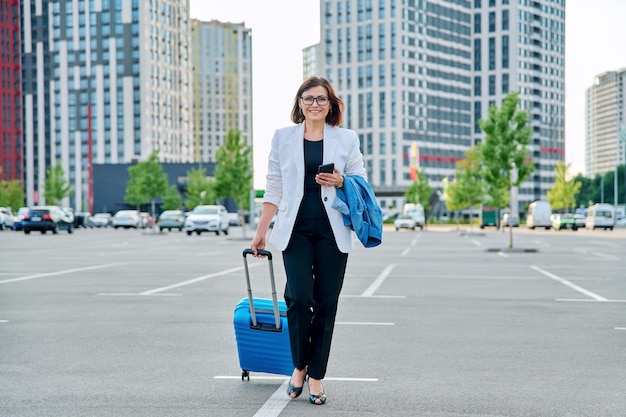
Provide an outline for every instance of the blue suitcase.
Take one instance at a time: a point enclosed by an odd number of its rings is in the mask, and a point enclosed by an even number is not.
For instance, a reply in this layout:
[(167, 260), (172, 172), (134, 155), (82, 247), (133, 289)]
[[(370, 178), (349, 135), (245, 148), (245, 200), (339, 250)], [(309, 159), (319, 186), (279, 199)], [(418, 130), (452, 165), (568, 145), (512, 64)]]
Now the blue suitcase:
[(291, 375), (294, 368), (290, 347), (285, 301), (277, 301), (272, 258), (271, 252), (258, 250), (260, 254), (264, 255), (268, 258), (272, 295), (272, 299), (254, 298), (252, 294), (248, 265), (247, 255), (253, 254), (252, 249), (244, 249), (243, 254), (248, 296), (242, 299), (237, 305), (234, 312), (234, 328), (240, 365), (242, 372), (242, 380), (249, 379), (249, 372), (261, 372), (285, 375)]

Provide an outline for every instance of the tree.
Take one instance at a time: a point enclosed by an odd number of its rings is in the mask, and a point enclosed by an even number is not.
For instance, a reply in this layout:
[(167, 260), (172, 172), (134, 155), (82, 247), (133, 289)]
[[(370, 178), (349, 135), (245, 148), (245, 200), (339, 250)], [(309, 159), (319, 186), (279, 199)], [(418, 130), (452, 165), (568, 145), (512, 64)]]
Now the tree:
[(46, 170), (46, 177), (44, 181), (44, 198), (47, 204), (55, 205), (65, 198), (71, 196), (73, 192), (69, 183), (66, 179), (64, 171), (60, 163), (58, 163)]
[[(484, 170), (483, 170), (485, 182), (490, 186), (490, 196), (495, 200), (500, 200), (504, 189), (509, 192), (513, 186), (519, 187), (531, 174), (535, 168), (534, 163), (528, 159), (529, 153), (527, 146), (532, 135), (532, 130), (528, 124), (528, 113), (518, 109), (519, 101), (519, 92), (510, 92), (504, 99), (502, 105), (499, 109), (494, 105), (490, 106), (487, 119), (480, 119), (479, 124), (485, 135), (484, 142), (480, 147)], [(510, 231), (509, 248), (513, 248), (513, 235), (511, 226)]]
[[(408, 203), (421, 204), (427, 213), (431, 207), (430, 202), (430, 198), (433, 192), (433, 188), (429, 186), (429, 181), (426, 176), (424, 168), (418, 171), (418, 177), (405, 191), (404, 197)], [(425, 223), (427, 223), (426, 219), (425, 215)]]
[(589, 178), (585, 177), (580, 173), (574, 177), (574, 181), (581, 184), (580, 190), (575, 197), (575, 203), (576, 207), (588, 207), (590, 202), (590, 201), (594, 201), (593, 197), (594, 191), (593, 184), (593, 180)]
[(167, 190), (163, 198), (163, 207), (162, 205), (163, 210), (173, 210), (180, 209), (182, 205), (182, 200), (176, 185), (170, 185)]
[(553, 210), (559, 210), (563, 209), (569, 212), (569, 210), (574, 208), (576, 203), (576, 197), (583, 183), (577, 182), (573, 179), (567, 180), (568, 171), (572, 164), (568, 164), (564, 166), (562, 161), (558, 161), (554, 171), (556, 175), (553, 187), (547, 191), (547, 198), (550, 205)]
[(466, 158), (456, 163), (456, 169), (455, 180), (448, 186), (448, 198), (446, 201), (446, 207), (451, 211), (461, 210), (469, 207), (470, 213), (470, 229), (473, 223), (473, 209), (479, 204), (483, 202), (485, 194), (485, 184), (482, 178), (482, 163), (478, 148), (474, 147), (465, 152)]
[[(19, 208), (23, 206), (25, 197), (23, 184), (17, 180), (0, 180), (0, 207), (8, 207), (15, 211)], [(3, 171), (0, 165), (0, 178)]]
[(153, 151), (146, 161), (142, 161), (128, 169), (129, 175), (129, 182), (127, 183), (126, 196), (125, 198), (128, 203), (139, 206), (149, 201), (151, 202), (151, 214), (154, 219), (155, 215), (155, 199), (162, 196), (166, 193), (168, 186), (168, 178), (157, 158), (157, 151)]
[(216, 202), (216, 195), (214, 189), (214, 181), (206, 176), (206, 168), (194, 168), (187, 172), (188, 179), (185, 194), (186, 198), (185, 202), (185, 206), (192, 209), (198, 205)]
[(128, 168), (129, 179), (126, 185), (125, 195), (124, 200), (130, 205), (136, 207), (139, 211), (139, 207), (143, 204), (147, 203), (149, 199), (144, 192), (142, 186), (142, 176), (141, 168), (139, 165), (135, 165)]
[[(216, 156), (216, 164), (213, 176), (215, 180), (215, 189), (217, 197), (221, 199), (231, 197), (236, 203), (239, 210), (239, 214), (243, 219), (243, 211), (250, 208), (250, 191), (252, 188), (252, 167), (251, 148), (244, 143), (241, 139), (239, 130), (230, 130), (223, 145), (218, 150)], [(245, 238), (245, 222), (242, 231)]]

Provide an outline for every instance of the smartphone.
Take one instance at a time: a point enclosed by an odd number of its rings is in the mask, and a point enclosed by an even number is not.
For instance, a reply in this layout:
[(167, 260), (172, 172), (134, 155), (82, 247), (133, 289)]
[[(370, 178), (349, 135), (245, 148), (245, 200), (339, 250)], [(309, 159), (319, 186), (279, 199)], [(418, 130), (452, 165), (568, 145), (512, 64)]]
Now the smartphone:
[(327, 163), (329, 164), (319, 165), (318, 169), (318, 173), (333, 173), (334, 171), (334, 163)]

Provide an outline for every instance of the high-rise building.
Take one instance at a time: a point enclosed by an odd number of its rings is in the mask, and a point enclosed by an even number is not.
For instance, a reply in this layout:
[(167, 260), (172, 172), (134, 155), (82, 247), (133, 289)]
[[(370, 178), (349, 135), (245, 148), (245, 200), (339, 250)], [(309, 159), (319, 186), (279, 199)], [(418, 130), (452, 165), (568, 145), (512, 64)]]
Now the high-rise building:
[(586, 90), (586, 100), (585, 171), (587, 176), (591, 178), (598, 174), (603, 174), (615, 170), (617, 166), (626, 163), (626, 127), (626, 67), (617, 71), (609, 71), (597, 76), (593, 85)]
[(224, 142), (225, 137), (230, 130), (238, 130), (247, 145), (252, 147), (252, 42), (251, 31), (242, 24), (224, 23), (217, 21), (205, 22), (193, 19), (192, 25), (193, 107), (193, 125), (194, 161), (202, 163), (215, 162), (216, 151)]
[(21, 137), (21, 96), (20, 31), (19, 0), (0, 0), (0, 115), (0, 180), (22, 180), (23, 173)]
[(564, 156), (564, 0), (379, 0), (323, 0), (321, 4), (321, 40), (316, 58), (320, 73), (331, 80), (346, 103), (345, 125), (358, 132), (369, 177), (382, 203), (399, 205), (406, 187), (414, 180), (416, 170), (423, 168), (432, 185), (442, 190), (445, 178), (454, 177), (456, 162), (465, 157), (464, 152), (483, 138), (477, 121), (486, 116), (489, 104), (500, 105), (507, 92), (515, 90), (520, 91), (521, 108), (529, 111), (534, 136), (529, 149), (538, 170), (519, 190), (520, 206), (543, 196), (552, 184), (554, 167)]
[(78, 209), (90, 210), (92, 201), (91, 166), (96, 163), (126, 163), (145, 159), (152, 151), (157, 151), (159, 160), (165, 162), (190, 162), (192, 158), (191, 123), (191, 88), (189, 5), (187, 0), (76, 0), (70, 1), (22, 0), (22, 13), (25, 174), (27, 204), (44, 203), (43, 188), (47, 168), (60, 163), (73, 190), (73, 195), (61, 203)]

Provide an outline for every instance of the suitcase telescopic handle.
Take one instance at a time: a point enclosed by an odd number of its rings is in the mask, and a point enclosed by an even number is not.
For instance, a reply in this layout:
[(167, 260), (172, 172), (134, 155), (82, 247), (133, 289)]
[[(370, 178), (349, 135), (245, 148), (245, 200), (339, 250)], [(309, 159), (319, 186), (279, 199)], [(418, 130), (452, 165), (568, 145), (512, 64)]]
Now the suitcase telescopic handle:
[[(256, 251), (259, 255), (267, 257), (269, 266), (270, 278), (275, 324), (277, 330), (281, 330), (281, 321), (276, 290), (272, 256), (271, 252), (266, 250), (259, 250)], [(256, 311), (254, 305), (254, 301), (251, 286), (248, 264), (247, 255), (252, 255), (255, 253), (249, 248), (243, 249), (244, 266), (247, 286), (247, 290), (249, 302), (252, 324), (255, 328), (257, 326)]]

